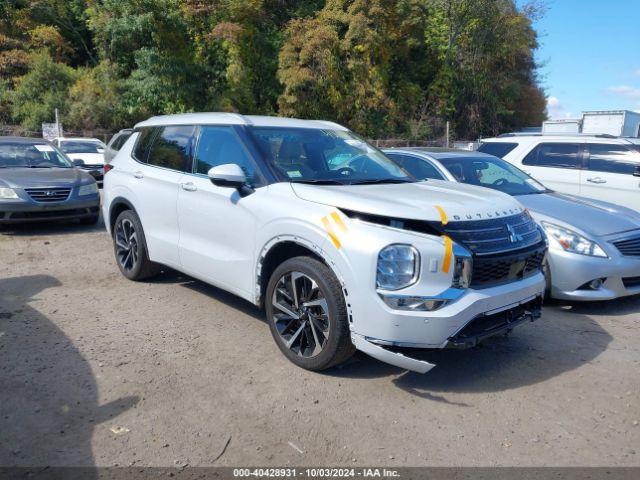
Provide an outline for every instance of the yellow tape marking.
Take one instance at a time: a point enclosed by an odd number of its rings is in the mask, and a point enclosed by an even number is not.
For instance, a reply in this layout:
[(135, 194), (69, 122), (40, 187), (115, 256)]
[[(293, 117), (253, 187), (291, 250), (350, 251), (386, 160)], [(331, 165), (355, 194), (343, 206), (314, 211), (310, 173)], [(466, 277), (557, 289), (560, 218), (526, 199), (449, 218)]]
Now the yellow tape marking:
[(341, 248), (341, 244), (334, 231), (333, 228), (330, 223), (328, 217), (327, 218), (326, 216), (322, 218), (322, 222), (332, 242), (337, 249)]
[(347, 226), (345, 224), (337, 212), (331, 212), (331, 217), (338, 226), (341, 231), (346, 233), (348, 230)]
[(445, 211), (444, 210), (441, 206), (437, 205), (434, 207), (436, 208), (440, 215), (442, 225), (447, 225), (448, 223), (448, 218)]
[(442, 269), (444, 273), (448, 273), (450, 269), (453, 255), (453, 243), (451, 239), (447, 236), (444, 237), (445, 245), (445, 255), (443, 263)]

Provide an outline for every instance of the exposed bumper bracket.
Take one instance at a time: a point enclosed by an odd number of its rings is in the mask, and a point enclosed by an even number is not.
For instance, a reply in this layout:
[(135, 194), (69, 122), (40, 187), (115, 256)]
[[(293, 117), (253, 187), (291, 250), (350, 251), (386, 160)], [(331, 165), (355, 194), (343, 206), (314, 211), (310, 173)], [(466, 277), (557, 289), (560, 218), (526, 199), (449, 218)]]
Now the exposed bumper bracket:
[(427, 362), (408, 357), (402, 354), (391, 351), (370, 342), (360, 335), (353, 333), (351, 335), (352, 341), (357, 349), (378, 360), (404, 369), (419, 373), (425, 373), (432, 369), (436, 365)]

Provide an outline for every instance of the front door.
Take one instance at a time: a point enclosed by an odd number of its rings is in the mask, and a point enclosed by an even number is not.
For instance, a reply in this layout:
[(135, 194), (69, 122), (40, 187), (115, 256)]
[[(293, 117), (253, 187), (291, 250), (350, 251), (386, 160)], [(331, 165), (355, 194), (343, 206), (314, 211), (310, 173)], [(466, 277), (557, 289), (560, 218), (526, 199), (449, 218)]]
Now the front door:
[(233, 128), (229, 126), (202, 126), (194, 155), (193, 171), (182, 180), (178, 193), (178, 213), (180, 229), (180, 256), (184, 271), (248, 299), (253, 299), (256, 226), (258, 222), (257, 213), (264, 190), (259, 188), (252, 194), (242, 197), (236, 189), (213, 185), (207, 175), (210, 168), (218, 165), (234, 163), (239, 165), (244, 171), (250, 184), (259, 185), (261, 181), (252, 158)]
[(589, 154), (587, 168), (583, 173), (580, 194), (583, 196), (613, 203), (640, 211), (640, 177), (635, 176), (640, 165), (640, 153), (624, 145), (618, 144), (593, 143), (588, 145)]

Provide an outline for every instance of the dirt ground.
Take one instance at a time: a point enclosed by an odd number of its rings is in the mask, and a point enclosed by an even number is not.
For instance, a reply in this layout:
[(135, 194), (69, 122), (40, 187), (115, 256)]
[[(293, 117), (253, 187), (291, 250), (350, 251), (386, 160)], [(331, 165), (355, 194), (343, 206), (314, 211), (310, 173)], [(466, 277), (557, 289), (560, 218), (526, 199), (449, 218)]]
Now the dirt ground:
[(239, 299), (191, 278), (170, 272), (148, 283), (133, 283), (123, 278), (115, 265), (110, 240), (102, 226), (55, 225), (0, 229), (0, 465), (195, 466), (285, 466), (289, 465), (488, 466), (640, 466), (640, 297), (605, 303), (548, 305), (542, 319), (474, 350), (424, 353), (420, 356), (439, 365), (426, 375), (408, 373), (359, 354), (346, 365), (322, 374), (307, 372), (292, 365), (281, 355), (259, 310)]

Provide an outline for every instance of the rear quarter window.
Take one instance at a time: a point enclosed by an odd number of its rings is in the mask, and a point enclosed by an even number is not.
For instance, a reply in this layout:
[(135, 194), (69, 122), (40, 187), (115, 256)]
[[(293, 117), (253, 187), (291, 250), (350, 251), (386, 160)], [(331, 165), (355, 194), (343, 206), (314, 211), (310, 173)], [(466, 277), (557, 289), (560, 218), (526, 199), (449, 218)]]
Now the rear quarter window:
[(146, 163), (150, 147), (153, 140), (159, 128), (151, 127), (147, 128), (143, 128), (139, 131), (137, 140), (133, 150), (133, 156), (138, 162)]
[(155, 136), (148, 155), (147, 164), (178, 171), (191, 171), (191, 165), (192, 146), (195, 132), (195, 126), (187, 125), (181, 125), (179, 126), (170, 126), (162, 127), (161, 131)]
[(478, 151), (498, 157), (503, 158), (517, 147), (519, 143), (495, 142), (483, 142), (478, 149)]

